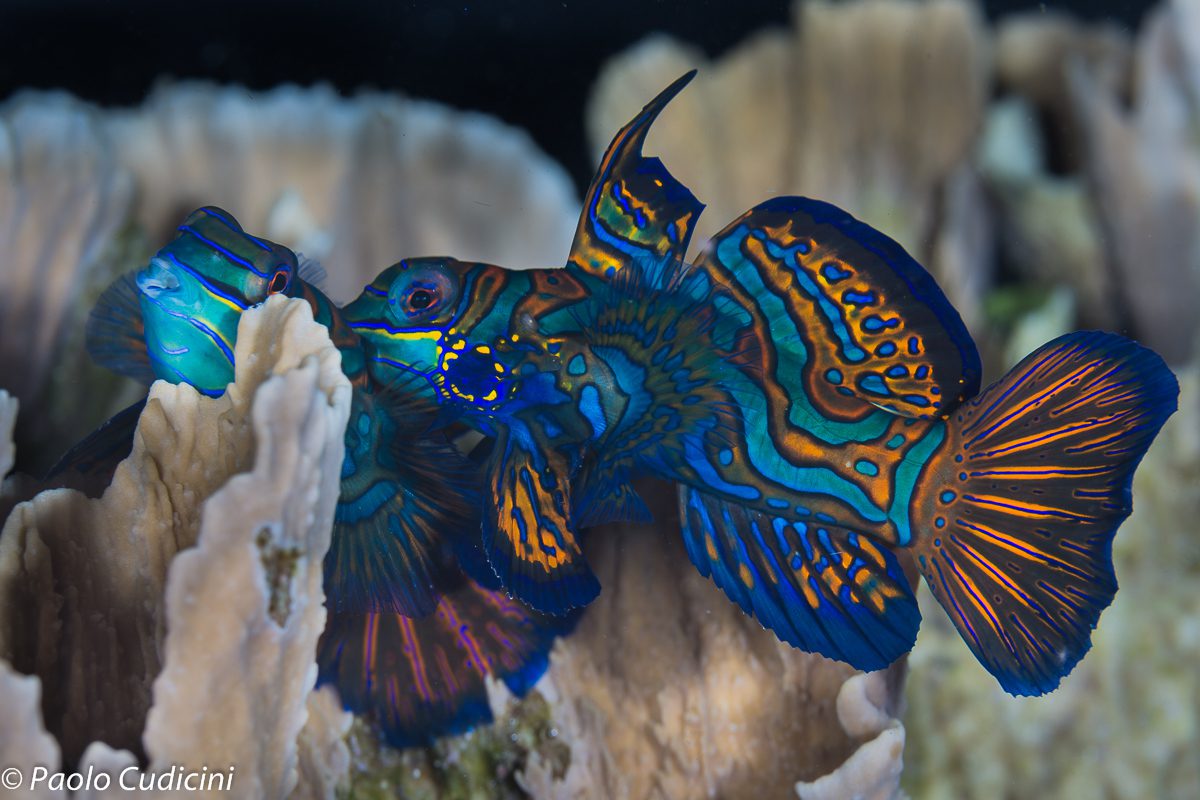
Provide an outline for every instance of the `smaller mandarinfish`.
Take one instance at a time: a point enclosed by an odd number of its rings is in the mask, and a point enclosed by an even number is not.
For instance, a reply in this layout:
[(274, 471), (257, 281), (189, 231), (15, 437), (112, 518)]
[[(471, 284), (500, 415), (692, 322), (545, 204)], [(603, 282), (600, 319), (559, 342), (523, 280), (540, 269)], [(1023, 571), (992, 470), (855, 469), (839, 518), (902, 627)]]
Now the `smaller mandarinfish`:
[[(367, 346), (343, 323), (339, 309), (315, 287), (324, 272), (287, 248), (245, 233), (229, 213), (209, 206), (189, 214), (176, 239), (157, 253), (146, 268), (118, 279), (102, 296), (88, 323), (88, 349), (101, 364), (148, 383), (156, 378), (191, 385), (207, 395), (220, 395), (234, 378), (234, 347), (242, 312), (276, 294), (304, 299), (339, 350), (353, 393), (333, 534), (324, 565), (328, 622), (318, 648), (319, 682), (335, 684), (347, 708), (375, 716), (388, 740), (397, 747), (420, 744), (491, 719), (485, 682), (488, 674), (504, 681), (515, 694), (523, 695), (545, 670), (553, 641), (571, 630), (576, 617), (550, 617), (533, 612), (498, 589), (478, 550), (478, 471), (438, 433), (425, 433), (437, 408), (407, 391), (403, 381), (378, 385), (365, 373)], [(103, 472), (128, 452), (142, 402), (123, 412), (70, 451), (55, 471)]]
[(350, 327), (369, 343), (366, 370), (382, 385), (414, 374), (441, 407), (440, 421), (464, 423), (493, 439), (484, 467), (483, 548), (502, 584), (538, 611), (560, 614), (589, 603), (601, 589), (579, 546), (579, 529), (608, 520), (645, 518), (646, 508), (629, 483), (644, 473), (677, 482), (686, 549), (698, 569), (787, 643), (869, 670), (883, 668), (912, 648), (921, 617), (904, 566), (915, 564), (974, 654), (1010, 694), (1042, 694), (1055, 688), (1089, 648), (1091, 631), (1117, 590), (1111, 557), (1112, 536), (1130, 511), (1133, 470), (1177, 404), (1178, 384), (1158, 355), (1119, 335), (1075, 332), (1042, 346), (982, 393), (980, 358), (962, 320), (930, 275), (893, 240), (830, 204), (801, 197), (768, 199), (722, 229), (689, 266), (682, 260), (702, 204), (642, 147), (651, 123), (690, 75), (677, 80), (616, 135), (589, 190), (566, 268), (518, 270), (441, 258), (408, 258), (385, 270), (343, 313)]

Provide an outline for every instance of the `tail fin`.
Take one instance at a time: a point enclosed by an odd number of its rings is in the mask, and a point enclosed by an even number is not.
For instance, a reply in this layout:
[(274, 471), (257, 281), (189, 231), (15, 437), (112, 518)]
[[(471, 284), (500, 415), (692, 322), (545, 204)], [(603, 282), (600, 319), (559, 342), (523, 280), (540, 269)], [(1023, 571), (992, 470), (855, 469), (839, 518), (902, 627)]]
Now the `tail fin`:
[(1091, 631), (1117, 591), (1110, 550), (1117, 527), (1130, 514), (1132, 474), (1158, 431), (1177, 406), (1178, 383), (1158, 355), (1123, 337), (1097, 331), (1065, 335), (1032, 353), (1001, 380), (956, 410), (950, 418), (946, 442), (929, 467), (932, 477), (914, 500), (920, 534), (914, 542), (919, 568), (971, 650), (1010, 694), (1037, 695), (1052, 691), (1089, 649)]
[(319, 684), (335, 683), (345, 707), (374, 718), (388, 742), (399, 748), (429, 744), (434, 738), (461, 732), (492, 719), (485, 678), (488, 674), (502, 681), (518, 696), (525, 694), (546, 669), (553, 640), (570, 632), (579, 615), (552, 617), (538, 614), (506, 596), (503, 590), (489, 590), (467, 580), (454, 591), (442, 596), (434, 613), (419, 620), (391, 612), (365, 613), (331, 613), (318, 647)]

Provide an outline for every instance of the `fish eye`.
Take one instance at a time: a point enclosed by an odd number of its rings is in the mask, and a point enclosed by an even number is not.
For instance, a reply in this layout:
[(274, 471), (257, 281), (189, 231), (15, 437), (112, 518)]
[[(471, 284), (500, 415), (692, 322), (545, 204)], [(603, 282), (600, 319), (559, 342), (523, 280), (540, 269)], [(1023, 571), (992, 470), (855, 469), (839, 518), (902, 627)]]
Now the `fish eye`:
[(435, 290), (420, 288), (415, 288), (409, 295), (407, 305), (410, 310), (415, 312), (425, 310), (435, 302), (436, 298), (436, 294)]
[(389, 312), (398, 324), (426, 322), (436, 318), (455, 302), (457, 295), (457, 279), (442, 263), (412, 263), (392, 284), (388, 294)]
[(273, 275), (268, 285), (268, 294), (273, 295), (282, 292), (287, 288), (290, 278), (290, 273), (287, 269), (280, 268)]

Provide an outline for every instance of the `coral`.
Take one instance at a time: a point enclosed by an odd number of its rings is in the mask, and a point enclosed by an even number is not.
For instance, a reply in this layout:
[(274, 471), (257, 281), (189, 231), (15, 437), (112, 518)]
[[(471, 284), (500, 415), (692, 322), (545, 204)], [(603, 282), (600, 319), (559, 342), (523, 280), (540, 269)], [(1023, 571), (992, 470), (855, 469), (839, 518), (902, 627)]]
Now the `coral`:
[[(548, 698), (557, 735), (570, 749), (569, 765), (561, 775), (543, 759), (530, 759), (521, 781), (535, 798), (625, 797), (772, 797), (790, 793), (796, 780), (814, 778), (837, 769), (876, 729), (846, 730), (839, 722), (838, 694), (855, 673), (847, 666), (785, 646), (732, 603), (690, 565), (674, 522), (673, 496), (664, 484), (647, 484), (640, 489), (653, 503), (658, 524), (647, 526), (605, 526), (590, 533), (585, 548), (604, 589), (585, 615), (576, 633), (556, 645), (549, 677), (538, 689)], [(879, 706), (894, 710), (900, 681), (879, 681)], [(903, 662), (890, 671), (903, 671)]]
[[(142, 752), (147, 774), (158, 774), (174, 765), (220, 771), (234, 764), (240, 797), (283, 797), (293, 789), (299, 777), (297, 738), (304, 724), (315, 674), (315, 644), (324, 624), (321, 559), (328, 546), (349, 407), (349, 386), (325, 329), (314, 323), (306, 303), (279, 298), (243, 315), (237, 343), (237, 380), (221, 398), (203, 398), (190, 387), (155, 383), (135, 436), (133, 453), (118, 467), (111, 486), (99, 500), (65, 489), (45, 492), (14, 510), (0, 535), (0, 655), (43, 687), (42, 716), (69, 766), (109, 771), (134, 764)], [(328, 736), (310, 730), (303, 751), (309, 763), (328, 748)], [(345, 727), (334, 713), (309, 719)]]
[(1150, 16), (1136, 43), (1132, 109), (1126, 110), (1121, 98), (1102, 77), (1076, 62), (1069, 71), (1069, 87), (1081, 130), (1087, 176), (1091, 182), (1106, 240), (1106, 253), (1130, 323), (1139, 336), (1172, 363), (1182, 363), (1195, 353), (1200, 321), (1194, 310), (1200, 289), (1200, 155), (1196, 134), (1200, 119), (1195, 100), (1200, 94), (1200, 5), (1182, 0), (1168, 4)]
[(989, 276), (990, 233), (982, 192), (968, 167), (972, 144), (982, 121), (987, 92), (987, 38), (981, 21), (968, 4), (946, 0), (913, 3), (877, 0), (844, 3), (797, 2), (793, 30), (764, 30), (712, 65), (697, 52), (671, 40), (655, 36), (617, 58), (602, 72), (588, 109), (588, 127), (594, 148), (600, 152), (616, 129), (660, 89), (690, 67), (703, 67), (696, 80), (667, 110), (649, 138), (646, 151), (658, 156), (708, 206), (697, 230), (698, 244), (750, 207), (774, 195), (799, 194), (829, 201), (887, 232), (930, 267), (970, 325), (978, 320), (981, 295)]
[(900, 796), (900, 777), (903, 765), (904, 729), (888, 707), (893, 701), (895, 689), (887, 685), (887, 672), (854, 675), (843, 685), (838, 695), (838, 718), (846, 732), (855, 736), (876, 736), (860, 748), (836, 771), (813, 782), (797, 784), (796, 791), (801, 800), (833, 800), (850, 797), (866, 800), (886, 800)]

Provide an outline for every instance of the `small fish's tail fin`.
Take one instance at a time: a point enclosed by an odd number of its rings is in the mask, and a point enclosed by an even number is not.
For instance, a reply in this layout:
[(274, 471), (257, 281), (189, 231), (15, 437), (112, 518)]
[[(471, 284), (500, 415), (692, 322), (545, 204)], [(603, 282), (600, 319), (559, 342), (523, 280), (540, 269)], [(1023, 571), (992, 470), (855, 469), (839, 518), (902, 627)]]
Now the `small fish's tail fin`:
[(397, 747), (428, 745), (436, 737), (459, 733), (492, 719), (487, 693), (486, 675), (502, 680), (517, 696), (524, 695), (545, 671), (554, 639), (570, 632), (579, 616), (552, 617), (535, 613), (500, 590), (490, 590), (466, 580), (457, 589), (442, 596), (434, 613), (418, 620), (392, 612), (364, 613), (332, 613), (318, 647), (319, 684), (334, 683), (346, 708), (374, 718), (388, 742)]
[(1110, 550), (1116, 529), (1131, 511), (1131, 483), (1134, 470), (1166, 419), (1177, 407), (1178, 384), (1158, 355), (1123, 337), (1099, 332), (1078, 332), (1058, 338), (1029, 355), (1007, 375), (951, 414), (945, 441), (928, 466), (913, 501), (914, 548), (920, 570), (973, 653), (1011, 695), (1041, 695), (1054, 689), (1089, 649), (1091, 632), (1117, 589)]

